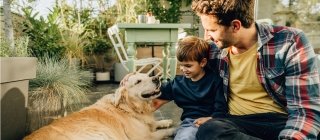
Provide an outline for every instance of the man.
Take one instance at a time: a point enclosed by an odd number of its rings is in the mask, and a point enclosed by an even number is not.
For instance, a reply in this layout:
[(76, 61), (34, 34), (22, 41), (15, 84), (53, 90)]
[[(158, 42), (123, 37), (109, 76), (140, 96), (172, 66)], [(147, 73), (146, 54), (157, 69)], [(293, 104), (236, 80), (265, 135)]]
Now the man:
[(305, 34), (300, 30), (288, 27), (267, 25), (254, 22), (254, 0), (193, 0), (192, 8), (200, 18), (205, 31), (205, 38), (211, 40), (219, 49), (212, 48), (210, 54), (210, 59), (218, 59), (220, 75), (223, 79), (225, 96), (228, 103), (228, 117), (220, 118), (214, 116), (208, 121), (204, 120), (205, 124), (200, 125), (197, 135), (197, 139), (202, 140), (227, 139), (237, 139), (241, 140), (250, 139), (294, 139), (298, 140), (305, 139), (316, 139), (320, 128), (320, 119), (319, 74), (317, 70), (316, 57), (313, 48), (306, 38)]

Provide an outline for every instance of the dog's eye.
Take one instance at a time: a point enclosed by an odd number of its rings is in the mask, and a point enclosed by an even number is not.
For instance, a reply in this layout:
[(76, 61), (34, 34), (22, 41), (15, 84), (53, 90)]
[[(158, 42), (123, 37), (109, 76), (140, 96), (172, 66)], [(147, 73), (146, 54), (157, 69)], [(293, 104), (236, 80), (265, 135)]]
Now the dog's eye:
[(135, 84), (136, 85), (140, 83), (141, 81), (142, 80), (137, 80)]

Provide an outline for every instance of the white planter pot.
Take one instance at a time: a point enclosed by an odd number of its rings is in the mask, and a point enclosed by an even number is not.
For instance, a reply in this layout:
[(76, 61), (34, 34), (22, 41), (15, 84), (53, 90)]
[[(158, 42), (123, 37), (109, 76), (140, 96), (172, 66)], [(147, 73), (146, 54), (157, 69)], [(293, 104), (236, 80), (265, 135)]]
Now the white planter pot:
[(96, 81), (109, 81), (110, 79), (110, 72), (96, 72)]
[(129, 73), (123, 66), (121, 63), (115, 63), (114, 66), (114, 81), (116, 82), (120, 82), (124, 77), (126, 75)]
[(29, 80), (36, 77), (36, 69), (37, 59), (34, 57), (0, 57), (0, 66), (1, 64), (0, 71), (1, 75), (0, 79), (1, 101), (1, 119), (6, 121), (1, 121), (1, 139), (12, 140), (21, 140), (25, 136), (26, 124), (27, 111), (28, 99), (28, 94)]

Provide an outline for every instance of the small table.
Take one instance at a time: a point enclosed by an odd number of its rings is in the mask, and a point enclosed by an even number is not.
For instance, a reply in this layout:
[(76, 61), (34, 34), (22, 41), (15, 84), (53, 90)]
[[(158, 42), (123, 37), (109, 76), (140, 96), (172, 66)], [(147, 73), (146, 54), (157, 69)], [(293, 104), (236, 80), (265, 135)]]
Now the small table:
[(168, 78), (167, 73), (168, 59), (170, 63), (170, 71), (171, 79), (175, 78), (176, 72), (177, 63), (176, 56), (176, 47), (178, 39), (178, 29), (181, 28), (191, 28), (191, 24), (187, 23), (179, 24), (171, 23), (151, 24), (147, 24), (141, 23), (143, 24), (127, 23), (119, 23), (117, 24), (118, 28), (126, 30), (125, 31), (125, 41), (128, 48), (127, 51), (128, 57), (129, 59), (127, 65), (129, 69), (130, 73), (135, 71), (135, 65), (133, 60), (135, 59), (136, 49), (136, 43), (165, 43), (163, 51), (163, 79), (167, 79)]

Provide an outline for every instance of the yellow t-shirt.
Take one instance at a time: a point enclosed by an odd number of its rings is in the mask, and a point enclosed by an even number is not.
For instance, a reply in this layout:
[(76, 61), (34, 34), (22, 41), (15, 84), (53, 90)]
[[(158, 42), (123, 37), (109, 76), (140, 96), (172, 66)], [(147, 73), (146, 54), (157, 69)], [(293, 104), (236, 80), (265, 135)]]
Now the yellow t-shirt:
[(229, 64), (230, 76), (230, 96), (228, 105), (230, 110), (230, 114), (235, 115), (243, 115), (259, 113), (275, 112), (282, 113), (287, 113), (277, 104), (276, 104), (266, 92), (260, 83), (256, 72), (257, 62), (257, 42), (255, 45), (245, 52), (241, 54), (234, 55), (229, 50), (230, 66)]

